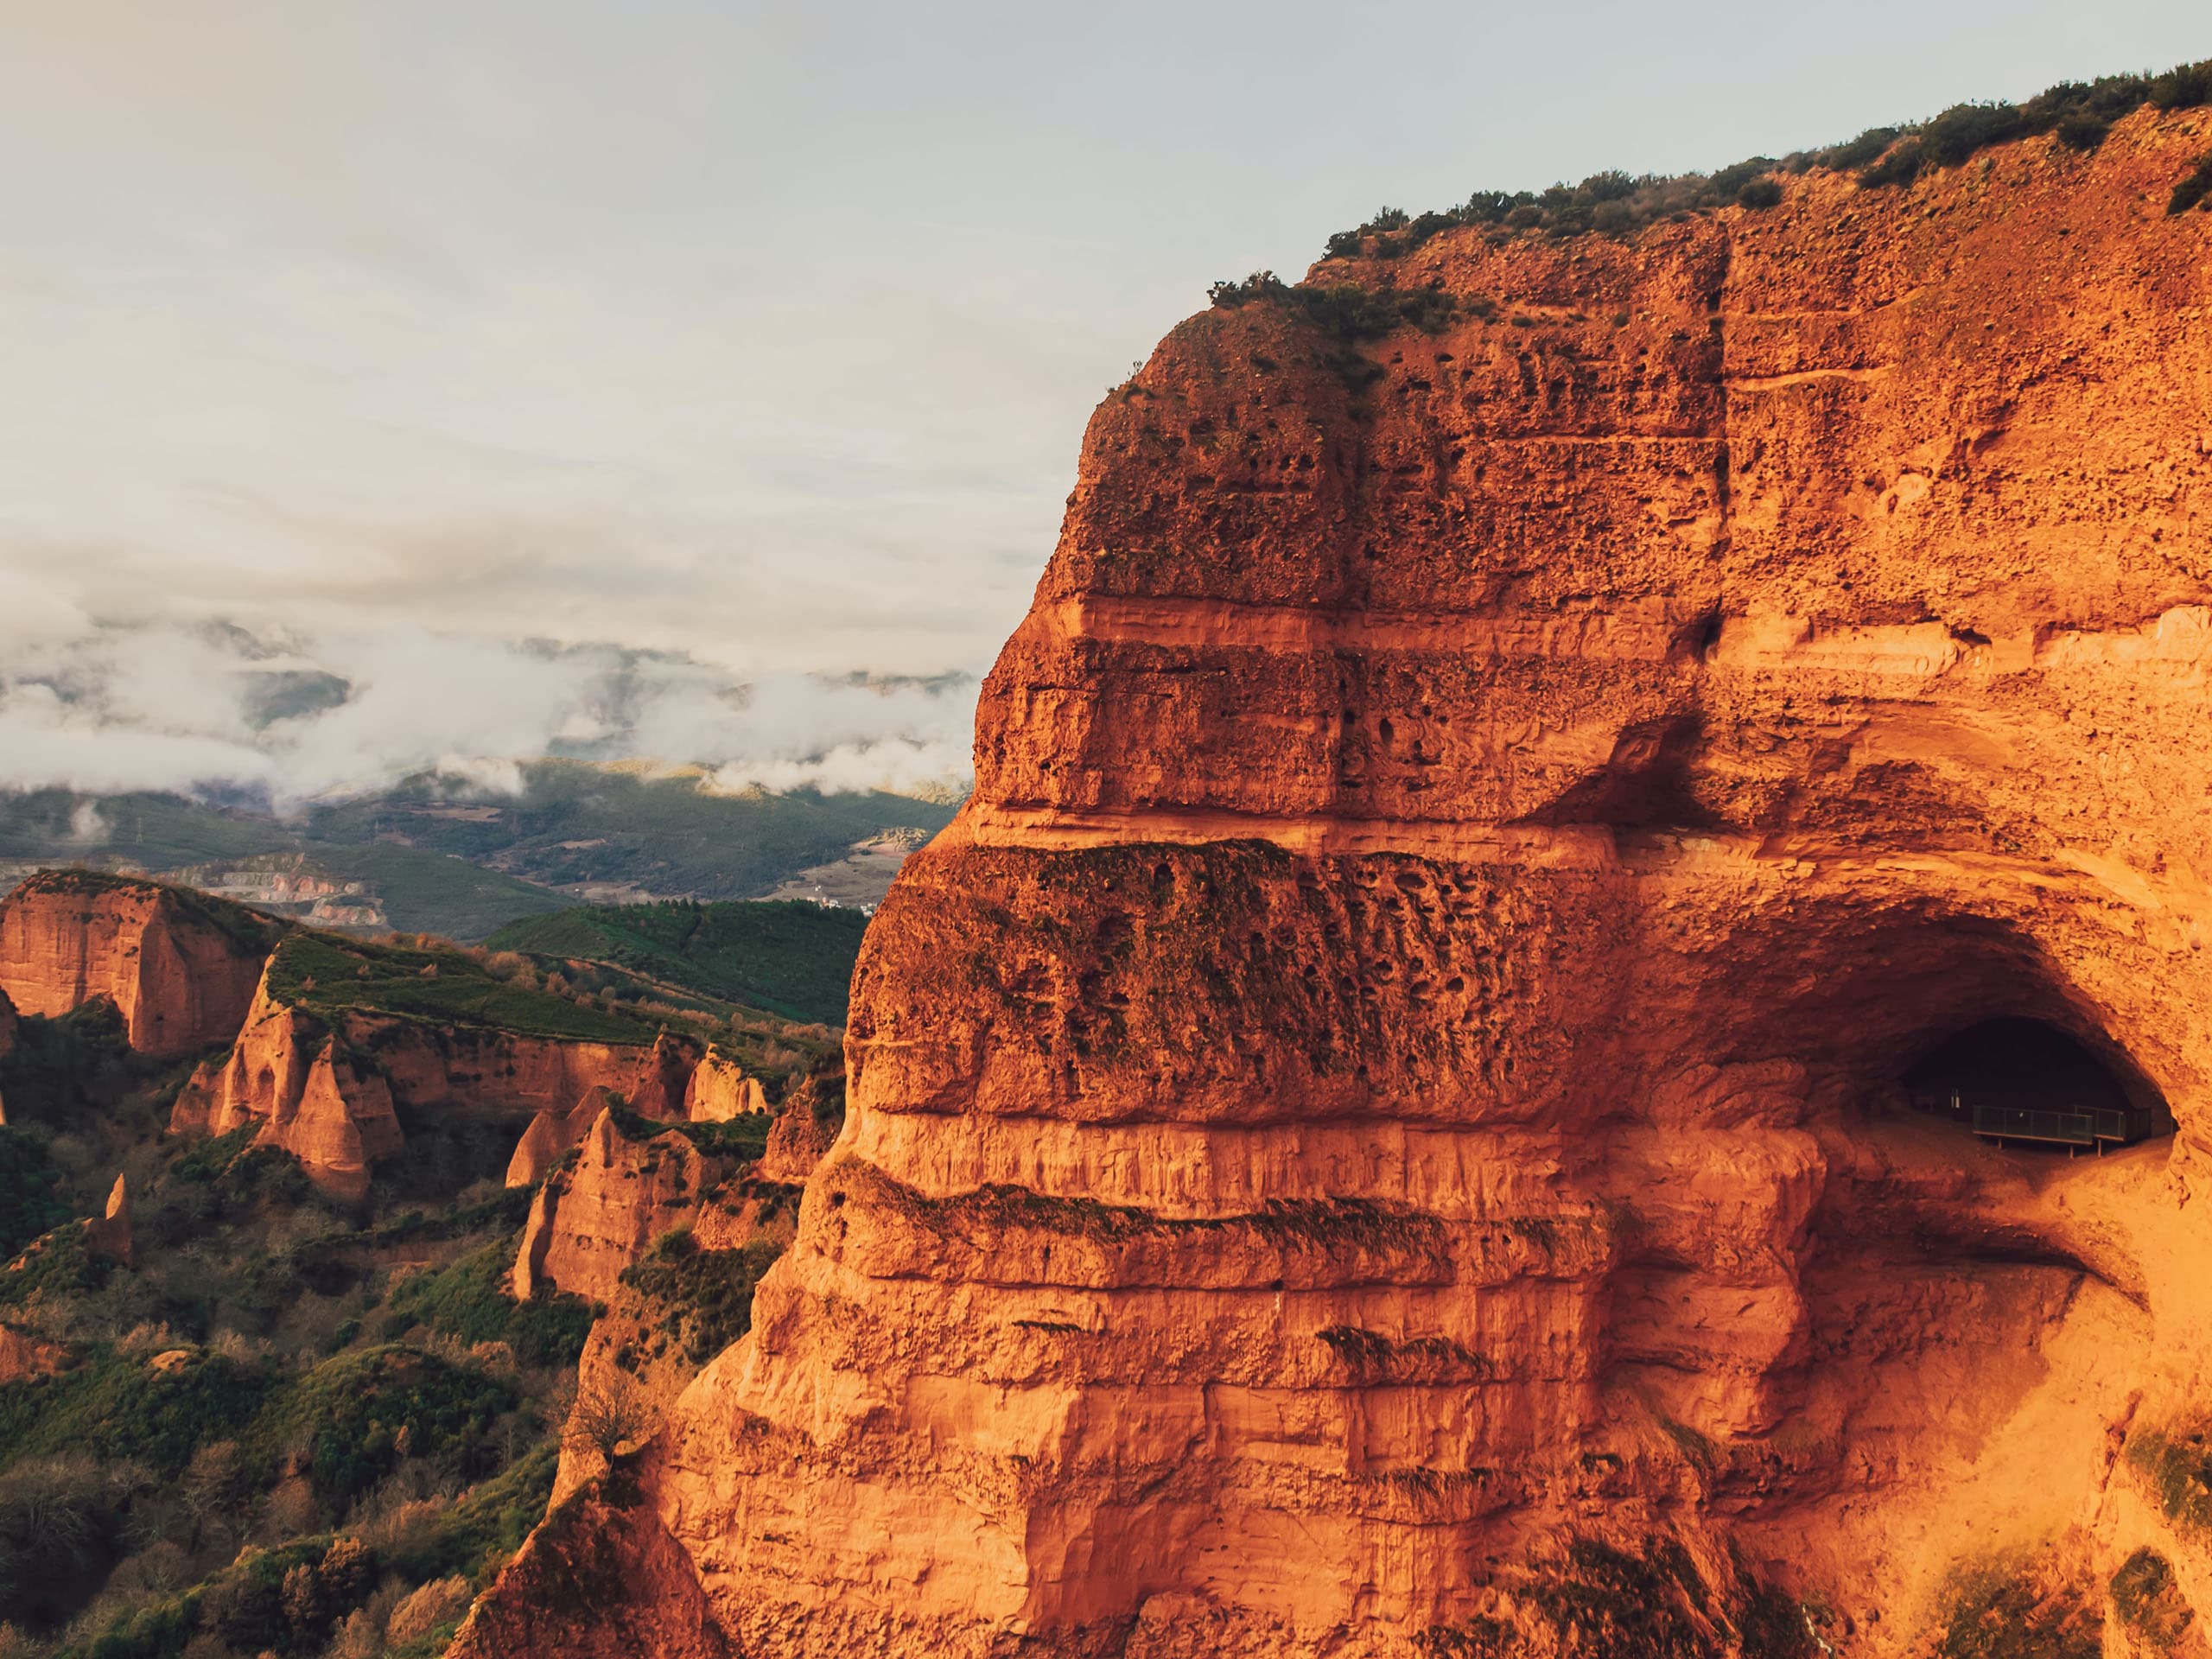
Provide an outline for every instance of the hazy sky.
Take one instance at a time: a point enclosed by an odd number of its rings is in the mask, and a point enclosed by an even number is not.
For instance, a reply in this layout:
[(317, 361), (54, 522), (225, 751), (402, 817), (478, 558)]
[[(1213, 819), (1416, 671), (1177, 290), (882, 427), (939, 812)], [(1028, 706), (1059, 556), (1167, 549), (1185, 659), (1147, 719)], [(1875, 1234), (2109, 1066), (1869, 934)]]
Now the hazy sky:
[(1387, 202), (1416, 209), (1599, 170), (1681, 171), (1831, 141), (1967, 98), (2022, 97), (2055, 80), (2212, 55), (2202, 0), (1824, 5), (1279, 3), (772, 4), (628, 0), (0, 0), (0, 782), (109, 788), (241, 779), (292, 792), (361, 787), (402, 770), (566, 750), (709, 762), (776, 783), (918, 779), (964, 768), (973, 683), (872, 690), (816, 676), (977, 676), (1020, 613), (1052, 544), (1089, 409), (1220, 276), (1304, 270), (1327, 235)]

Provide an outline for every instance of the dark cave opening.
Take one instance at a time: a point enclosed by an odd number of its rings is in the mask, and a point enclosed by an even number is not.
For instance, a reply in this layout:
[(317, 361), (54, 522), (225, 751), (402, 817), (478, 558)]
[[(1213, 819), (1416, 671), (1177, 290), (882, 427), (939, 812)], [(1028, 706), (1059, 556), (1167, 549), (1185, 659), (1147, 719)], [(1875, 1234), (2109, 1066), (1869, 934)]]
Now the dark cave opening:
[(1957, 1125), (1982, 1139), (2002, 1146), (2101, 1152), (2173, 1133), (2172, 1115), (2158, 1090), (2119, 1053), (2102, 1053), (2056, 1026), (2026, 1017), (1980, 1020), (1941, 1039), (1904, 1072), (1900, 1081), (1913, 1109)]

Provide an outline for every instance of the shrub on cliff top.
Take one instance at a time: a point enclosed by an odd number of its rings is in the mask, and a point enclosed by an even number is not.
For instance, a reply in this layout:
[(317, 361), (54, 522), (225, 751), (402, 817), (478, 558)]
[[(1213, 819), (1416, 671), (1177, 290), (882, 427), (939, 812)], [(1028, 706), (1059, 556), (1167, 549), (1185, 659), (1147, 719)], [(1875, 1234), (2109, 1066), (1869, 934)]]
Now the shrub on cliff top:
[(2167, 204), (2166, 211), (2169, 215), (2183, 213), (2212, 198), (2212, 152), (2208, 152), (2199, 162), (2194, 169), (2176, 185)]
[[(1778, 205), (1783, 194), (1774, 174), (1801, 174), (1815, 168), (1855, 173), (1863, 188), (1907, 184), (1928, 168), (1955, 167), (1987, 147), (2048, 132), (2077, 150), (2095, 149), (2115, 121), (2145, 105), (2165, 111), (2212, 103), (2212, 59), (2156, 73), (2125, 74), (2057, 85), (2020, 105), (1999, 102), (1961, 104), (1922, 124), (1873, 128), (1843, 143), (1775, 158), (1757, 156), (1713, 173), (1631, 177), (1616, 171), (1595, 174), (1573, 187), (1562, 182), (1541, 192), (1478, 191), (1455, 208), (1413, 215), (1395, 208), (1385, 208), (1358, 226), (1330, 237), (1324, 256), (1330, 258), (1399, 258), (1443, 231), (1466, 226), (1485, 227), (1494, 237), (1536, 232), (1559, 238), (1592, 232), (1627, 237), (1651, 225), (1736, 204), (1758, 210)], [(2190, 202), (2212, 193), (2209, 177)]]
[(1209, 299), (1216, 308), (1235, 309), (1256, 302), (1287, 305), (1324, 334), (1343, 343), (1382, 338), (1409, 327), (1431, 334), (1443, 332), (1460, 313), (1481, 315), (1488, 309), (1482, 302), (1468, 300), (1439, 289), (1373, 290), (1352, 283), (1319, 287), (1286, 284), (1270, 271), (1262, 270), (1236, 283), (1217, 282), (1209, 290)]

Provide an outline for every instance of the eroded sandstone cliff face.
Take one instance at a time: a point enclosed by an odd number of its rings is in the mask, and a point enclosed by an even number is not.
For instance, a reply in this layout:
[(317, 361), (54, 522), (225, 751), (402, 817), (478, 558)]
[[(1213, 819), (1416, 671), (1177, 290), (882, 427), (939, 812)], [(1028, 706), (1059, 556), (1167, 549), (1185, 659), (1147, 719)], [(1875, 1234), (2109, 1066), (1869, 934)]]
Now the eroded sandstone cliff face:
[(185, 1057), (232, 1039), (246, 1015), (265, 958), (283, 925), (236, 906), (156, 883), (74, 871), (48, 871), (35, 874), (0, 902), (0, 988), (21, 1014), (61, 1015), (100, 996), (111, 1000), (122, 1014), (131, 1047), (156, 1058)]
[(470, 1024), (441, 1022), (340, 1004), (307, 1007), (274, 988), (283, 974), (281, 958), (273, 956), (230, 1052), (200, 1065), (181, 1092), (169, 1118), (172, 1132), (222, 1135), (258, 1122), (261, 1141), (291, 1153), (315, 1183), (339, 1196), (357, 1199), (366, 1192), (373, 1165), (404, 1146), (401, 1112), (463, 1110), (495, 1118), (531, 1115), (509, 1168), (509, 1185), (532, 1185), (572, 1147), (604, 1103), (619, 1096), (645, 1116), (681, 1116), (700, 1046), (664, 1033), (652, 1045), (580, 1041)]
[(512, 1281), (516, 1298), (527, 1300), (543, 1287), (605, 1302), (616, 1294), (621, 1271), (642, 1259), (655, 1237), (696, 1222), (705, 1195), (730, 1170), (728, 1163), (702, 1153), (685, 1135), (664, 1132), (639, 1141), (625, 1135), (612, 1109), (601, 1109), (584, 1135), (574, 1165), (554, 1173), (538, 1192), (520, 1244)]
[[(798, 1243), (760, 1287), (752, 1332), (691, 1382), (648, 1454), (632, 1549), (704, 1597), (638, 1651), (702, 1651), (697, 1607), (746, 1654), (1321, 1655), (1911, 1651), (1977, 1583), (2032, 1586), (2021, 1617), (2094, 1636), (2113, 1568), (2145, 1547), (2212, 1617), (2212, 1540), (2160, 1483), (2200, 1430), (2212, 1326), (2207, 708), (2212, 617), (2212, 213), (2160, 211), (2212, 137), (2212, 119), (2141, 112), (2087, 156), (2037, 138), (1887, 192), (1819, 171), (1786, 182), (1781, 206), (1662, 224), (1631, 244), (1447, 232), (1401, 259), (1332, 263), (1313, 282), (1451, 297), (1437, 332), (1331, 326), (1329, 310), (1262, 296), (1185, 322), (1093, 417), (1058, 550), (983, 694), (975, 795), (952, 830), (908, 863), (869, 931), (852, 1004), (846, 1128), (807, 1186)], [(1907, 1108), (1899, 1078), (1949, 1033), (2004, 1015), (2071, 1033), (2180, 1133), (2093, 1159), (2001, 1149)]]

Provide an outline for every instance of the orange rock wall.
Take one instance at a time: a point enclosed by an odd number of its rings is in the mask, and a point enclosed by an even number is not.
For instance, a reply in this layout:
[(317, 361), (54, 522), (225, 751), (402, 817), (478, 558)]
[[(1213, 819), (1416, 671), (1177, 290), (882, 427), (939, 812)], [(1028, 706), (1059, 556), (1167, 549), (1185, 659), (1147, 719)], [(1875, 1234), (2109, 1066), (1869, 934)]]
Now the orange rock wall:
[[(2212, 1552), (2166, 1523), (2116, 1451), (2135, 1425), (2189, 1422), (2212, 1340), (2212, 1293), (2191, 1221), (2212, 1198), (2207, 682), (2212, 647), (2212, 213), (2164, 218), (2164, 194), (2212, 139), (2204, 114), (2131, 118), (2088, 156), (2038, 138), (1884, 194), (1823, 174), (1788, 181), (1783, 205), (1656, 226), (1634, 245), (1443, 235), (1406, 258), (1325, 267), (1316, 280), (1442, 289), (1468, 302), (1448, 328), (1347, 343), (1276, 303), (1211, 311), (1181, 326), (1092, 419), (1058, 550), (982, 698), (976, 794), (952, 830), (908, 863), (867, 935), (848, 1039), (850, 1114), (742, 1341), (690, 1385), (651, 1465), (653, 1507), (746, 1653), (1395, 1655), (1533, 1613), (1510, 1586), (1576, 1535), (1679, 1538), (1716, 1583), (1743, 1568), (1837, 1611), (1836, 1650), (1906, 1651), (1961, 1567), (2063, 1544), (2101, 1573), (2146, 1538), (2212, 1590)], [(2080, 1164), (2003, 1155), (1902, 1114), (1896, 1077), (1946, 1031), (1998, 1014), (2058, 1023), (2164, 1092), (2181, 1136)]]
[(691, 1122), (724, 1122), (741, 1116), (766, 1112), (769, 1106), (760, 1081), (746, 1075), (737, 1063), (714, 1048), (709, 1049), (690, 1075), (683, 1099), (683, 1116)]
[(622, 1270), (644, 1259), (655, 1237), (694, 1221), (702, 1193), (726, 1171), (721, 1161), (704, 1156), (682, 1134), (664, 1133), (641, 1141), (632, 1141), (618, 1127), (611, 1112), (602, 1110), (584, 1135), (575, 1166), (553, 1175), (535, 1198), (511, 1281), (517, 1298), (528, 1300), (543, 1287), (605, 1302), (615, 1297)]
[(20, 1012), (55, 1017), (105, 995), (121, 1011), (131, 1046), (157, 1058), (186, 1056), (232, 1039), (245, 1017), (278, 927), (232, 906), (238, 925), (227, 931), (210, 918), (211, 902), (153, 883), (86, 877), (67, 871), (36, 874), (0, 902), (0, 988)]
[(265, 1124), (260, 1140), (294, 1154), (316, 1184), (349, 1198), (365, 1195), (372, 1164), (404, 1146), (397, 1109), (465, 1109), (497, 1115), (538, 1114), (518, 1149), (516, 1164), (530, 1185), (575, 1141), (562, 1128), (586, 1098), (611, 1089), (646, 1116), (680, 1116), (696, 1048), (664, 1036), (652, 1047), (572, 1042), (488, 1029), (432, 1025), (355, 1009), (340, 1015), (336, 1025), (270, 997), (264, 983), (229, 1055), (200, 1066), (180, 1096), (170, 1119), (172, 1131), (224, 1134), (256, 1120)]

